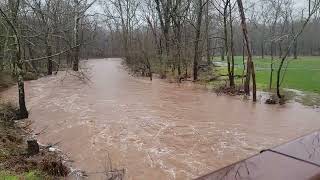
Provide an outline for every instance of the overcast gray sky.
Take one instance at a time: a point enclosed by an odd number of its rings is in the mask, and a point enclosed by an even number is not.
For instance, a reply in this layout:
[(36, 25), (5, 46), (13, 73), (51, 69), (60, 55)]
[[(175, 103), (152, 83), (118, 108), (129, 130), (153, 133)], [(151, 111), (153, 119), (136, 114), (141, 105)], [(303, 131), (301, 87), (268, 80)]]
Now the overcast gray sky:
[[(88, 11), (89, 14), (100, 13), (104, 13), (103, 8), (105, 7), (101, 6), (100, 0), (98, 0)], [(307, 8), (308, 4), (308, 0), (293, 0), (295, 4), (295, 8), (300, 9)], [(244, 3), (255, 3), (259, 2), (259, 0), (243, 0)], [(141, 1), (143, 0), (139, 0), (137, 1)]]

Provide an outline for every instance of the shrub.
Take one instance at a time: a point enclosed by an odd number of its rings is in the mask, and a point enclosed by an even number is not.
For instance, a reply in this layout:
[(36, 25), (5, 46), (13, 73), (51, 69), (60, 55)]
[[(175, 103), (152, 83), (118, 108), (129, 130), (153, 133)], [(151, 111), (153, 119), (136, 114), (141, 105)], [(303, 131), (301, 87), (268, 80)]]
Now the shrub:
[(17, 115), (19, 110), (18, 107), (11, 103), (0, 103), (0, 121), (5, 122), (11, 122), (16, 119), (17, 119)]

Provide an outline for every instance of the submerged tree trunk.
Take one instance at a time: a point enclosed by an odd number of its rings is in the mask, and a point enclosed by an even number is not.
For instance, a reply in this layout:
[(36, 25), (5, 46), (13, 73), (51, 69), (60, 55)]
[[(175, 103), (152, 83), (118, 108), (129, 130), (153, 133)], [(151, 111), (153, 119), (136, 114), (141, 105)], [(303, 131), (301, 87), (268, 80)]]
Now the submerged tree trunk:
[(269, 91), (271, 91), (272, 90), (273, 76), (274, 69), (273, 66), (274, 59), (272, 55), (271, 57), (270, 66), (270, 71), (269, 86)]
[(246, 22), (246, 18), (244, 12), (243, 3), (242, 5), (242, 0), (237, 0), (237, 1), (239, 12), (241, 19), (241, 24), (246, 46), (248, 58), (247, 63), (247, 71), (246, 80), (244, 86), (244, 90), (247, 95), (250, 95), (250, 76), (252, 76), (253, 86), (253, 99), (254, 103), (257, 99), (256, 98), (256, 82), (255, 75), (254, 64), (252, 60), (252, 55), (249, 37), (248, 34)]

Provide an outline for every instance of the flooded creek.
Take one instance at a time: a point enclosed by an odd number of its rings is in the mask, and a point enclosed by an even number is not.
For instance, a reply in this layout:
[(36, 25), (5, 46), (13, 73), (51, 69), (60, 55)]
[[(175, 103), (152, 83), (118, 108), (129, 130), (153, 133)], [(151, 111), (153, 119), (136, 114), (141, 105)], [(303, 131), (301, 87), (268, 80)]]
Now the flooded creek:
[[(320, 128), (320, 110), (304, 107), (298, 104), (288, 104), (282, 107), (262, 104), (243, 100), (239, 97), (218, 96), (213, 93), (195, 86), (191, 83), (182, 84), (168, 83), (155, 78), (152, 82), (146, 79), (132, 77), (123, 68), (119, 59), (88, 60), (90, 82), (85, 83), (72, 76), (67, 76), (63, 73), (50, 77), (45, 77), (35, 81), (26, 82), (27, 107), (30, 111), (30, 120), (34, 122), (32, 126), (35, 132), (44, 132), (37, 137), (42, 144), (53, 144), (58, 143), (59, 148), (69, 156), (74, 162), (74, 166), (87, 172), (90, 179), (102, 179), (104, 170), (112, 163), (112, 167), (120, 169), (124, 168), (126, 172), (126, 179), (191, 179), (200, 176), (257, 153), (262, 149), (269, 148)], [(6, 98), (16, 97), (16, 89), (12, 88), (2, 93)]]

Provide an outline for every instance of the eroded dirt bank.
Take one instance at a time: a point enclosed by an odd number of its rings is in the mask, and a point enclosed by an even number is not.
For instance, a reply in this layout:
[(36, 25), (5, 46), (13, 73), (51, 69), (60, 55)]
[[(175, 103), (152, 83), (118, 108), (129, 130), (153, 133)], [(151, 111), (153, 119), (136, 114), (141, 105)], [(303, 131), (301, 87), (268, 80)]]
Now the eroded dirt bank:
[[(28, 109), (30, 109), (30, 119), (34, 122), (33, 127), (36, 132), (42, 132), (38, 137), (41, 143), (48, 144), (58, 143), (59, 147), (71, 157), (76, 167), (85, 170), (91, 179), (96, 179), (102, 176), (106, 169), (110, 169), (110, 162), (112, 162), (112, 168), (126, 169), (126, 179), (190, 179), (207, 173), (265, 149), (320, 128), (319, 110), (306, 108), (296, 104), (289, 104), (283, 107), (266, 105), (243, 101), (239, 98), (224, 97), (195, 87), (191, 84), (187, 85), (169, 84), (156, 79), (152, 82), (132, 77), (124, 70), (119, 59), (89, 60), (91, 82), (85, 84), (77, 78), (60, 73), (58, 76), (48, 77), (26, 83)], [(10, 99), (16, 95), (16, 88), (11, 88), (2, 94), (6, 98)]]

